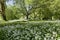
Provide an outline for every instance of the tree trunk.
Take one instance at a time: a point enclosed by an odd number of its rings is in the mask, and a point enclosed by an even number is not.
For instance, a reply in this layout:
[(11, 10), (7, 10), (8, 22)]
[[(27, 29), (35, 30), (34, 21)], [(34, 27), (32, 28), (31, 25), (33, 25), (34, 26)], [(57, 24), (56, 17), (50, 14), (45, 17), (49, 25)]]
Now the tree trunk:
[(1, 2), (1, 8), (2, 12), (1, 13), (4, 20), (6, 20), (5, 9), (5, 2), (3, 2), (5, 1)]
[(27, 21), (29, 18), (28, 15), (29, 17), (28, 13), (27, 11), (26, 17)]

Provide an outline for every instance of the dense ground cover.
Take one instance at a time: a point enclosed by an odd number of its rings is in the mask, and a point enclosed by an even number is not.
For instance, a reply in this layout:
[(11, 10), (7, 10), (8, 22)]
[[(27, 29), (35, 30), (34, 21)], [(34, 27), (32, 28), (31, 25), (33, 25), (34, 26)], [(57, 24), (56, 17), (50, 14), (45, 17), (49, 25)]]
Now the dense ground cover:
[(44, 21), (46, 22), (42, 21), (33, 21), (25, 22), (21, 22), (17, 21), (19, 22), (10, 22), (12, 23), (8, 22), (0, 24), (0, 40), (58, 40), (58, 39), (60, 36), (60, 22), (56, 21), (57, 22), (52, 21), (54, 22), (50, 21)]

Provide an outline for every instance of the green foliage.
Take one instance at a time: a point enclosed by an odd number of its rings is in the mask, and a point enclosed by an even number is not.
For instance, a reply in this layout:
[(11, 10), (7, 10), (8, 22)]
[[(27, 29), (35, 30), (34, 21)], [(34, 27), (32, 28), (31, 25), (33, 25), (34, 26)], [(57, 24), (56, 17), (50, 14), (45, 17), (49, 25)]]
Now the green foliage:
[(17, 19), (21, 18), (22, 14), (20, 11), (20, 9), (14, 6), (9, 6), (11, 7), (6, 8), (6, 16), (7, 20), (10, 20)]
[[(32, 20), (60, 20), (60, 4), (59, 0), (12, 0), (14, 4), (12, 5), (14, 6), (8, 5), (7, 4), (6, 12), (7, 20), (16, 19), (22, 18)], [(10, 0), (5, 0), (8, 2)], [(10, 7), (9, 8), (9, 6), (10, 6)]]
[(39, 23), (35, 22), (26, 22), (28, 23), (20, 24), (22, 23), (18, 24), (20, 23), (13, 25), (15, 24), (10, 25), (6, 25), (6, 26), (0, 28), (0, 40), (44, 40), (46, 37), (46, 40), (55, 40), (56, 39), (57, 40), (58, 37), (60, 37), (60, 24), (59, 26), (60, 23), (58, 22), (54, 23), (56, 22), (51, 23), (53, 22), (37, 22)]

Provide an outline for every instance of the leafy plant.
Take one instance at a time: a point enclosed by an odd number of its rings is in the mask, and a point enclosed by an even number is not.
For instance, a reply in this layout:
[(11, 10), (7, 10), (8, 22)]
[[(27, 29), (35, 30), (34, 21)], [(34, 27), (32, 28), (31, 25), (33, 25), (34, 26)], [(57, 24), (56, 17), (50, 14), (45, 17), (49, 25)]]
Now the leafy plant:
[(42, 23), (38, 22), (40, 23), (26, 23), (25, 25), (21, 24), (17, 23), (19, 24), (11, 25), (7, 25), (5, 26), (0, 28), (0, 40), (46, 40), (44, 39), (49, 40), (54, 40), (58, 38), (59, 36), (60, 38), (60, 24), (59, 26), (60, 23), (56, 22), (58, 23), (45, 22), (40, 22)]

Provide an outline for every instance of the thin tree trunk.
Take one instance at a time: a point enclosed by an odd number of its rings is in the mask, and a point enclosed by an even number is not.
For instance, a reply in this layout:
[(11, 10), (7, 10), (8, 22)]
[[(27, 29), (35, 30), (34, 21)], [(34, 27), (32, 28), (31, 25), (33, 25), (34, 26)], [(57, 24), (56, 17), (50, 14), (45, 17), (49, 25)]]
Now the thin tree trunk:
[(29, 17), (28, 13), (27, 11), (26, 17), (27, 21), (29, 18), (28, 15)]
[(1, 2), (1, 8), (2, 12), (1, 13), (4, 20), (6, 20), (5, 9), (5, 2), (3, 2), (5, 1)]

